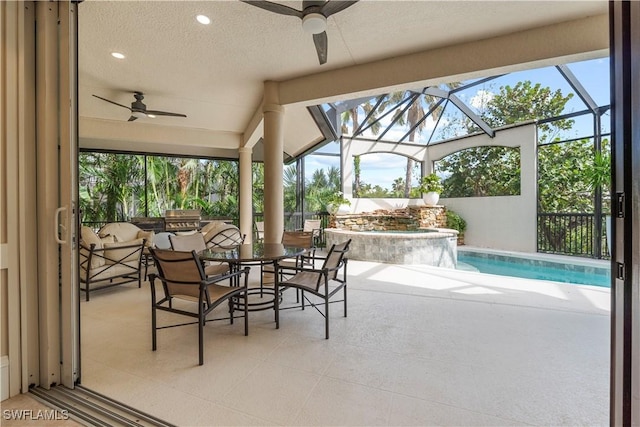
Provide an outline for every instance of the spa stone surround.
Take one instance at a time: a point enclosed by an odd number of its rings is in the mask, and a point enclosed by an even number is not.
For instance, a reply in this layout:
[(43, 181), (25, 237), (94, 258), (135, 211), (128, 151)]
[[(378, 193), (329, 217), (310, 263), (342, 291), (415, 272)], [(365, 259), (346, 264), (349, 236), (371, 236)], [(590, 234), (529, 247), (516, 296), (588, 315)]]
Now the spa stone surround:
[(457, 230), (443, 228), (446, 224), (446, 209), (441, 205), (431, 207), (410, 207), (393, 211), (381, 210), (368, 213), (350, 214), (332, 216), (330, 224), (332, 228), (325, 229), (327, 247), (351, 239), (350, 249), (348, 255), (350, 259), (399, 264), (420, 264), (451, 268), (455, 268), (457, 261)]

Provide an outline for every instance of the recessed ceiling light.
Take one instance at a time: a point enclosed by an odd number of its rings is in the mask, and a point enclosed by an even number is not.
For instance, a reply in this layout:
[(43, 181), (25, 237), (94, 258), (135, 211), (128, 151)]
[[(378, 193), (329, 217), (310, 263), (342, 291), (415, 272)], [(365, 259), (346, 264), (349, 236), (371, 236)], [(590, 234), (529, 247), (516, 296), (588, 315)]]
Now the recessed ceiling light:
[(115, 58), (120, 59), (124, 59), (125, 57), (125, 55), (121, 53), (117, 52), (112, 52), (111, 55)]
[(196, 19), (197, 19), (198, 22), (204, 25), (206, 25), (210, 24), (211, 21), (210, 18), (204, 15), (197, 15)]

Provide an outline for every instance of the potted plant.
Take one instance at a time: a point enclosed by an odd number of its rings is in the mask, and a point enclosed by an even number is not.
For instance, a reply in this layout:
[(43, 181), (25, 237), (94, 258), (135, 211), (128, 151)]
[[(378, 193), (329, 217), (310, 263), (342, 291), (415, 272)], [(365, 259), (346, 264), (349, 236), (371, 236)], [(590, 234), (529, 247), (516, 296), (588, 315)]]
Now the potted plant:
[(466, 229), (467, 225), (466, 221), (458, 214), (451, 210), (447, 210), (446, 214), (447, 222), (447, 228), (453, 229), (458, 231), (458, 235), (457, 242), (458, 245), (464, 245), (464, 233)]
[(333, 193), (327, 201), (326, 206), (327, 212), (334, 215), (338, 213), (349, 213), (350, 210), (349, 207), (351, 204), (350, 200), (344, 197), (343, 193), (340, 191), (336, 191), (338, 192)]
[(423, 194), (423, 198), (426, 204), (431, 206), (436, 205), (439, 199), (439, 195), (443, 190), (443, 186), (440, 178), (434, 172), (422, 177), (418, 190)]

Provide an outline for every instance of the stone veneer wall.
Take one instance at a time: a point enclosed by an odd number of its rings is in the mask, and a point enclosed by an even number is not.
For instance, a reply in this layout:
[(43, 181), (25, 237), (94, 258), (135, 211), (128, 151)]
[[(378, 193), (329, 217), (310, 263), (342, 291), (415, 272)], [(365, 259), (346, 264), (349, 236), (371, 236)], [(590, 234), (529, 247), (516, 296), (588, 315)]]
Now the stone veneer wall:
[(339, 229), (359, 231), (398, 231), (415, 230), (421, 228), (446, 228), (447, 224), (446, 215), (446, 207), (442, 206), (410, 206), (406, 208), (393, 210), (376, 210), (372, 212), (366, 212), (355, 214), (348, 214), (331, 216), (329, 227)]

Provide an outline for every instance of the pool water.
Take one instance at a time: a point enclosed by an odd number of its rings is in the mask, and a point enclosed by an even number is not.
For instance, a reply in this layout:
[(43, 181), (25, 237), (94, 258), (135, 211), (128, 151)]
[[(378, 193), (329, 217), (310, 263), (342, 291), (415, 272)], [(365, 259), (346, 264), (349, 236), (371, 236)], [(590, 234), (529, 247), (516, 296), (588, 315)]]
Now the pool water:
[(606, 268), (594, 267), (537, 260), (532, 260), (523, 258), (500, 255), (458, 251), (458, 269), (469, 270), (471, 265), (471, 270), (477, 269), (480, 273), (485, 273), (531, 279), (555, 281), (569, 283), (591, 285), (605, 287), (610, 287), (610, 271)]

